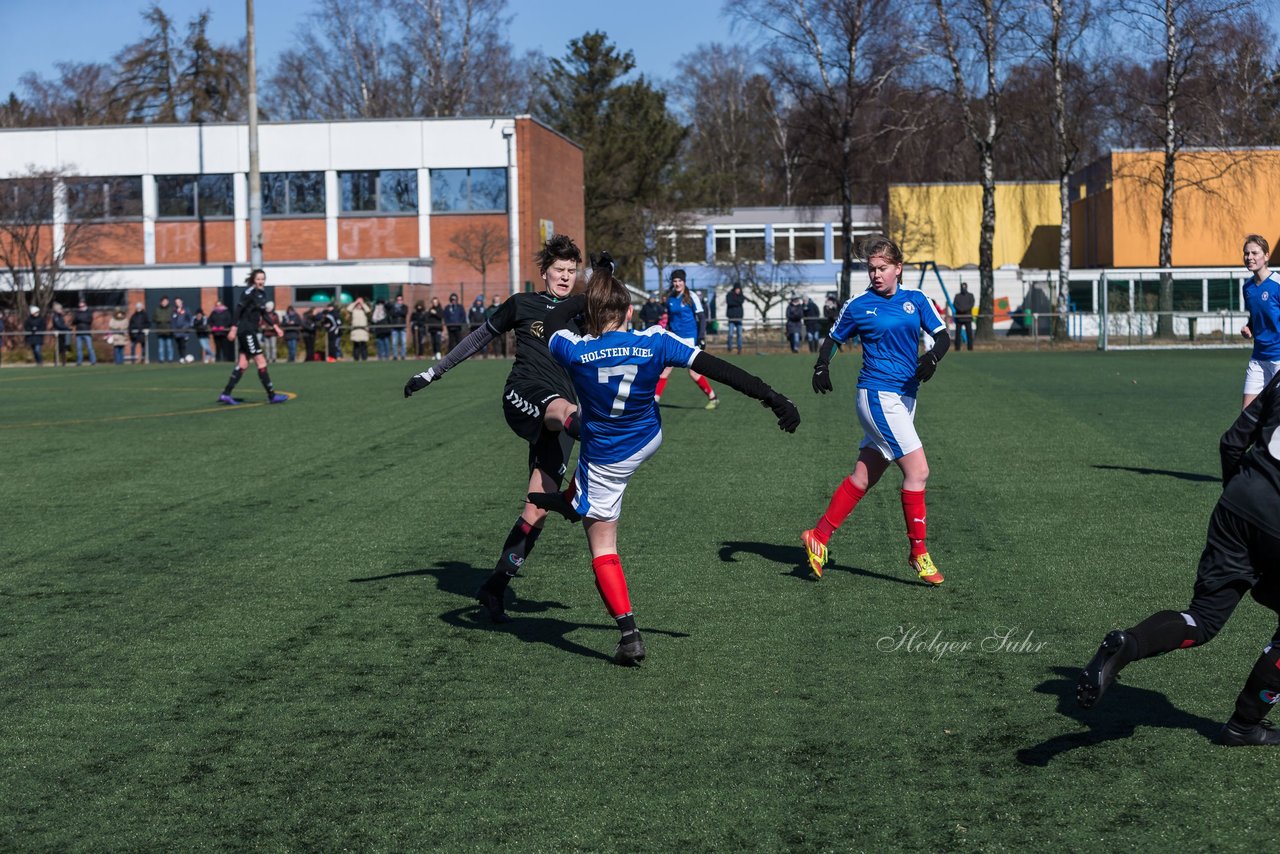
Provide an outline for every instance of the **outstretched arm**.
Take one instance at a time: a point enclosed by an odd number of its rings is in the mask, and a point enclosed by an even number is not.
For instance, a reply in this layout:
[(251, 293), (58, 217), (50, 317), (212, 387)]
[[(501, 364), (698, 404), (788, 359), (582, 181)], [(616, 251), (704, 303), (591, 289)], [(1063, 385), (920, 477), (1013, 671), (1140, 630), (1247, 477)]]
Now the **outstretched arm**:
[(793, 434), (800, 423), (800, 416), (794, 403), (771, 387), (760, 378), (703, 351), (699, 351), (690, 366), (694, 371), (715, 381), (720, 382), (754, 399), (759, 400), (777, 416), (780, 429)]
[(461, 340), (458, 345), (439, 363), (426, 371), (413, 376), (404, 387), (404, 393), (406, 398), (426, 387), (445, 373), (472, 355), (485, 349), (498, 333), (492, 326), (488, 320)]

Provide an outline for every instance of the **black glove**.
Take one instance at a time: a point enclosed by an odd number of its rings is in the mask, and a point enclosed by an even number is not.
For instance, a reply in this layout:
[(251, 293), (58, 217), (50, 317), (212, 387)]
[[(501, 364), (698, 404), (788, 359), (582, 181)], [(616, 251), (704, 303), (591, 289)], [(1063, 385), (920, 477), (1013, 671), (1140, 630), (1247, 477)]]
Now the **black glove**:
[(792, 401), (776, 391), (771, 391), (769, 395), (762, 401), (763, 405), (771, 409), (778, 419), (779, 428), (789, 433), (794, 433), (799, 425), (801, 419), (797, 408)]
[(829, 364), (820, 360), (813, 368), (812, 387), (815, 393), (825, 394), (834, 390), (831, 381), (829, 373)]
[(704, 338), (699, 338), (696, 342), (696, 346), (700, 349), (706, 349), (706, 343)]
[(437, 378), (433, 367), (426, 371), (415, 375), (407, 382), (404, 388), (404, 394), (405, 398), (409, 398), (416, 392), (426, 388), (433, 380)]
[(919, 357), (916, 375), (916, 378), (922, 382), (927, 382), (934, 375), (938, 361), (932, 351), (928, 351)]

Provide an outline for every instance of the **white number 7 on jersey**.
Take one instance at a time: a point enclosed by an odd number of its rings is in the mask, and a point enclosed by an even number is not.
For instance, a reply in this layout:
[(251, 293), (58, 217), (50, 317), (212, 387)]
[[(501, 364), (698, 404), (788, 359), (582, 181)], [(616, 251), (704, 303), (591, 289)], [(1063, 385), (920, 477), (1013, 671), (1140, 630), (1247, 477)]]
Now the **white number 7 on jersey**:
[(622, 414), (633, 382), (639, 368), (634, 365), (612, 367), (603, 367), (598, 369), (598, 383), (608, 384), (613, 377), (620, 377), (621, 381), (613, 401), (610, 416), (616, 417)]

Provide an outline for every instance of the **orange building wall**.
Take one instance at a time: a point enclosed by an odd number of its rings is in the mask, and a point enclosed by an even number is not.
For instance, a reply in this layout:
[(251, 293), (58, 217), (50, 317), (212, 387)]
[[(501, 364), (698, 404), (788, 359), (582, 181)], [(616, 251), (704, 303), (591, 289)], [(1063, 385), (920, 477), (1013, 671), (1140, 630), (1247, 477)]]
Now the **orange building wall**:
[(539, 282), (539, 273), (533, 257), (544, 240), (539, 227), (541, 220), (551, 220), (556, 232), (571, 236), (586, 254), (588, 250), (585, 241), (585, 196), (583, 151), (578, 146), (530, 119), (516, 120), (519, 185), (519, 228), (522, 257), (519, 262), (522, 289), (525, 282)]
[(114, 223), (84, 223), (68, 225), (68, 245), (66, 259), (67, 265), (103, 266), (112, 265), (142, 265), (145, 261), (143, 225), (141, 221)]
[(501, 214), (476, 214), (472, 215), (434, 215), (430, 221), (433, 263), (432, 279), (437, 288), (449, 290), (442, 293), (438, 290), (436, 295), (446, 300), (448, 292), (457, 291), (460, 283), (473, 285), (468, 291), (480, 292), (481, 274), (465, 261), (452, 257), (450, 253), (456, 251), (454, 239), (469, 229), (488, 228), (496, 231), (495, 238), (503, 245), (499, 257), (488, 265), (485, 275), (486, 289), (504, 295), (510, 292), (508, 216)]
[[(263, 221), (263, 261), (324, 261), (327, 257), (326, 224), (323, 218), (310, 219), (267, 219)], [(248, 241), (249, 228), (246, 222), (246, 246)]]
[(416, 216), (376, 217), (347, 217), (338, 219), (338, 257), (344, 259), (415, 258), (420, 256), (418, 241), (418, 220)]
[[(1262, 234), (1275, 246), (1280, 236), (1280, 215), (1270, 198), (1269, 188), (1280, 184), (1280, 149), (1244, 151), (1183, 151), (1176, 164), (1178, 189), (1174, 198), (1173, 266), (1240, 266), (1243, 237), (1250, 232)], [(1158, 266), (1160, 221), (1162, 152), (1112, 152), (1111, 159), (1112, 224), (1109, 230), (1113, 247), (1110, 265), (1118, 267)], [(1107, 228), (1105, 217), (1100, 217), (1096, 228)], [(1106, 265), (1102, 257), (1093, 266)]]
[(235, 262), (234, 222), (230, 220), (212, 221), (157, 221), (156, 226), (156, 264), (189, 264), (219, 262)]

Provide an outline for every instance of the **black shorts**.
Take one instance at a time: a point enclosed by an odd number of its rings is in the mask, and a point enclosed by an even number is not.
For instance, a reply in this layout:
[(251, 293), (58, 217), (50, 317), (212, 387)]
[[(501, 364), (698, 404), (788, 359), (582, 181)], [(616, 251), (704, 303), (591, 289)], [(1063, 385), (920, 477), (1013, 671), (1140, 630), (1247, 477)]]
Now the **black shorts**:
[(1260, 604), (1280, 614), (1280, 540), (1237, 515), (1219, 503), (1211, 515), (1205, 546), (1198, 569), (1192, 601), (1188, 609), (1211, 637), (1218, 632), (1247, 591)]
[(566, 396), (550, 387), (525, 382), (519, 385), (509, 385), (504, 389), (503, 404), (504, 417), (512, 431), (530, 444), (529, 463), (530, 474), (535, 469), (541, 470), (554, 478), (558, 486), (566, 472), (574, 441), (565, 431), (553, 431), (546, 429), (544, 422), (547, 404)]
[(241, 354), (253, 358), (264, 353), (260, 335), (257, 333), (238, 331), (237, 336)]

